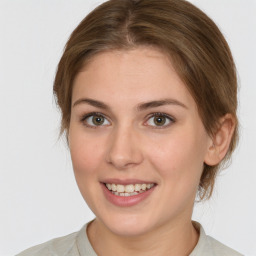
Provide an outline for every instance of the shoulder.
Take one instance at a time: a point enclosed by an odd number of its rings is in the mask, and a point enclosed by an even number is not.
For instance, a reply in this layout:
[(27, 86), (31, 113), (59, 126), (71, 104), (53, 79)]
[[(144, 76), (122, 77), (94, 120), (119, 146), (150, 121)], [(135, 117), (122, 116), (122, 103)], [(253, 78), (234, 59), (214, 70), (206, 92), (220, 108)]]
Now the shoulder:
[(76, 256), (83, 255), (94, 256), (98, 256), (93, 249), (88, 238), (86, 230), (88, 225), (93, 220), (83, 226), (79, 231), (62, 237), (56, 238), (44, 243), (30, 248), (15, 256)]
[(37, 245), (30, 248), (22, 252), (15, 256), (56, 256), (62, 255), (60, 256), (68, 255), (73, 256), (78, 255), (80, 254), (76, 254), (76, 249), (77, 251), (76, 244), (76, 239), (78, 232), (76, 232), (65, 236), (53, 239), (42, 244)]
[(213, 238), (209, 236), (207, 236), (207, 247), (213, 251), (215, 253), (212, 255), (231, 256), (243, 256), (243, 255), (229, 247), (225, 245)]
[(243, 256), (243, 255), (236, 251), (225, 245), (213, 238), (205, 234), (205, 232), (202, 226), (197, 222), (193, 221), (193, 224), (200, 234), (198, 243), (197, 244), (190, 256), (206, 256), (204, 255), (211, 256)]

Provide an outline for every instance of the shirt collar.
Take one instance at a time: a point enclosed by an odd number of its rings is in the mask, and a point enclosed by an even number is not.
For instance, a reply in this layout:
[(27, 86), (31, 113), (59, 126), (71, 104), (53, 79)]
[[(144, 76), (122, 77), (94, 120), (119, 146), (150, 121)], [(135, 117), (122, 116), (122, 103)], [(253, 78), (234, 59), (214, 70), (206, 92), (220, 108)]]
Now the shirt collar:
[[(201, 224), (195, 221), (192, 221), (193, 225), (197, 230), (199, 233), (199, 238), (198, 242), (196, 246), (189, 256), (199, 256), (204, 255), (201, 253), (205, 251), (205, 247), (207, 247), (207, 245), (208, 241), (207, 236)], [(207, 250), (207, 256), (214, 256), (211, 251)]]
[[(84, 225), (80, 231), (79, 231), (76, 242), (77, 246), (80, 256), (97, 256), (89, 241), (86, 230), (88, 225), (93, 221), (92, 219), (92, 221)], [(189, 256), (198, 256), (202, 255), (202, 252), (205, 251), (205, 245), (206, 247), (208, 242), (207, 240), (207, 236), (203, 228), (199, 222), (193, 221), (193, 223), (194, 227), (198, 230), (199, 234), (199, 238), (198, 242), (196, 246)], [(207, 255), (208, 256), (213, 256), (212, 252), (209, 251)]]

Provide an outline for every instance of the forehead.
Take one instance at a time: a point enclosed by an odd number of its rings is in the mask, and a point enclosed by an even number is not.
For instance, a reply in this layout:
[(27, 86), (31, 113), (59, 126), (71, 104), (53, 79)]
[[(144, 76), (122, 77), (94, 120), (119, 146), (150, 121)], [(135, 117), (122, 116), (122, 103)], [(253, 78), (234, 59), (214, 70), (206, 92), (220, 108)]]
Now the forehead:
[[(138, 69), (138, 66), (145, 67), (149, 67), (154, 62), (164, 63), (169, 68), (173, 68), (172, 64), (166, 53), (161, 49), (154, 46), (138, 46), (138, 47), (126, 50), (127, 49), (113, 50), (109, 50), (98, 53), (91, 57), (89, 61), (80, 71), (85, 71), (91, 69), (102, 72), (101, 67), (97, 65), (100, 63), (106, 68), (108, 67), (111, 68), (115, 68), (119, 70), (123, 67), (128, 68), (133, 72), (135, 71), (134, 68)], [(111, 63), (110, 61), (111, 58)]]
[(128, 103), (135, 103), (139, 101), (149, 101), (159, 98), (174, 97), (178, 100), (180, 100), (194, 104), (194, 100), (192, 98), (186, 87), (179, 77), (174, 68), (171, 61), (163, 51), (153, 48), (145, 47), (142, 47), (131, 50), (111, 51), (100, 53), (94, 56), (87, 65), (85, 65), (77, 75), (74, 82), (73, 89), (73, 101), (81, 96), (95, 98), (101, 98), (101, 100), (113, 103), (120, 101)]

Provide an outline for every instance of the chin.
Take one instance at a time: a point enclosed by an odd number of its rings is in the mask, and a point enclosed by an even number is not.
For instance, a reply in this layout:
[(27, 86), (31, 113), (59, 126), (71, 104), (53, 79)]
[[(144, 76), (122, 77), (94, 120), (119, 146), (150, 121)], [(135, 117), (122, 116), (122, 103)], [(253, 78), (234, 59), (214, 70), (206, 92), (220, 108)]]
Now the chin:
[(134, 237), (141, 236), (148, 232), (150, 228), (149, 225), (140, 225), (136, 224), (132, 225), (123, 224), (119, 224), (117, 225), (113, 225), (108, 227), (112, 233), (113, 233), (116, 235), (126, 237)]
[(120, 236), (133, 237), (144, 235), (146, 233), (150, 232), (151, 229), (153, 229), (152, 221), (150, 219), (152, 218), (148, 218), (145, 216), (134, 216), (127, 214), (128, 215), (122, 214), (124, 215), (116, 216), (112, 216), (109, 218), (105, 218), (101, 219), (101, 221), (104, 225), (109, 230), (116, 235)]

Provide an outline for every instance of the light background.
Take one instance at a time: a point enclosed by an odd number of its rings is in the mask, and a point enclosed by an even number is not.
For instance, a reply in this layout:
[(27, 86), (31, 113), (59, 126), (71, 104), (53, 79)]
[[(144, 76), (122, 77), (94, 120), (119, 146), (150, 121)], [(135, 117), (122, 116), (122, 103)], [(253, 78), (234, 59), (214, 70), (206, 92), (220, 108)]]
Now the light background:
[[(0, 256), (10, 256), (24, 249), (56, 237), (65, 235), (80, 229), (84, 223), (92, 219), (93, 215), (87, 207), (79, 192), (74, 179), (69, 154), (63, 140), (58, 141), (58, 131), (60, 118), (52, 94), (52, 85), (56, 67), (66, 41), (72, 31), (87, 13), (103, 1), (75, 0), (0, 0), (0, 191)], [(194, 219), (200, 221), (208, 234), (248, 256), (256, 255), (256, 171), (254, 167), (256, 135), (256, 96), (255, 71), (256, 50), (256, 0), (193, 0), (195, 4), (207, 13), (219, 26), (229, 43), (237, 65), (241, 89), (239, 94), (240, 100), (239, 114), (241, 125), (241, 139), (238, 149), (234, 155), (232, 165), (220, 175), (213, 198), (209, 202), (195, 206)]]

